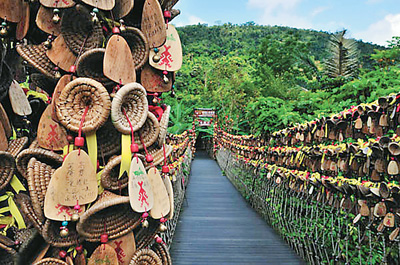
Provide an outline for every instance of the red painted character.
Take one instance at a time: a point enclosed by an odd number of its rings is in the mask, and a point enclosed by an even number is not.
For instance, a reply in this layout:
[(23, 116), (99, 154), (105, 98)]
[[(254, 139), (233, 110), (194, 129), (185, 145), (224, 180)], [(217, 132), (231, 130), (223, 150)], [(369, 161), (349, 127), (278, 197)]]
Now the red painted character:
[(141, 203), (141, 207), (143, 207), (143, 203), (146, 203), (147, 206), (149, 206), (149, 203), (147, 201), (148, 197), (146, 192), (143, 188), (143, 181), (139, 182), (138, 183), (139, 187), (140, 185), (139, 195), (139, 199), (138, 199)]
[(116, 241), (114, 242), (116, 246), (115, 249), (119, 263), (122, 264), (124, 263), (123, 258), (126, 257), (126, 253), (125, 255), (123, 248), (122, 250), (121, 245), (123, 243), (122, 239), (121, 241)]
[(172, 59), (171, 56), (171, 55), (169, 51), (169, 49), (172, 47), (170, 46), (164, 45), (165, 50), (161, 55), (161, 61), (159, 65), (167, 65), (165, 66), (170, 68), (173, 67), (169, 64), (174, 61)]

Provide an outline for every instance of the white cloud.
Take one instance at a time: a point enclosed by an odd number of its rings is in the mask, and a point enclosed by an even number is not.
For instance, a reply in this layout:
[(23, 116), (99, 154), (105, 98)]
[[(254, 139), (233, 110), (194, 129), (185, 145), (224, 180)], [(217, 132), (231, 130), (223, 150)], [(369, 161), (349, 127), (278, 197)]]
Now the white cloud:
[(262, 10), (262, 16), (255, 21), (259, 24), (289, 26), (299, 28), (312, 28), (312, 23), (308, 18), (300, 16), (296, 14), (296, 6), (303, 0), (267, 0), (269, 1), (261, 0), (248, 0), (247, 4), (249, 8)]
[(385, 16), (384, 19), (370, 25), (367, 30), (354, 34), (358, 38), (360, 38), (366, 41), (382, 45), (386, 45), (387, 41), (391, 40), (393, 36), (400, 36), (400, 13), (398, 14), (390, 14)]
[(328, 6), (318, 6), (320, 7), (316, 7), (311, 13), (311, 16), (314, 17), (328, 10), (329, 9), (331, 8)]
[(195, 25), (200, 23), (201, 24), (207, 24), (207, 22), (200, 18), (196, 16), (192, 15), (187, 16), (183, 16), (181, 15), (176, 19), (177, 21), (176, 26), (179, 27), (187, 25)]

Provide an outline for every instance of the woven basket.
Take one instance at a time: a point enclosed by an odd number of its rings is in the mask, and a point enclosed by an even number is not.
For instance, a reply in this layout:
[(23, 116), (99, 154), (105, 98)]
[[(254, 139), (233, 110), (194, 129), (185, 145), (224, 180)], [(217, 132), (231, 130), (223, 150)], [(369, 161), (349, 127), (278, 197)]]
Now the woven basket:
[(29, 76), (30, 78), (30, 79), (34, 85), (42, 89), (48, 93), (51, 94), (53, 93), (54, 89), (57, 84), (54, 79), (51, 79), (44, 75), (40, 73), (33, 73)]
[(15, 160), (13, 156), (7, 152), (0, 151), (0, 190), (4, 189), (9, 183), (14, 174), (16, 169)]
[[(111, 158), (110, 159), (105, 167), (103, 172), (101, 176), (101, 183), (104, 188), (108, 190), (114, 191), (118, 191), (127, 187), (128, 185), (128, 181), (129, 179), (127, 175), (125, 175), (120, 178), (117, 177), (119, 177), (119, 173), (121, 160), (121, 156), (115, 156)], [(143, 161), (145, 160), (144, 156), (138, 154), (139, 158)]]
[(147, 118), (148, 108), (148, 103), (146, 95), (146, 90), (140, 84), (136, 83), (129, 83), (118, 90), (112, 102), (111, 118), (114, 125), (117, 130), (124, 134), (130, 134), (132, 130), (126, 117), (123, 111), (124, 109), (131, 123), (134, 131), (139, 130), (145, 123)]
[(13, 78), (9, 67), (4, 63), (3, 62), (1, 67), (0, 86), (0, 101), (1, 101), (7, 96), (9, 88), (13, 80)]
[(23, 177), (28, 178), (28, 164), (31, 158), (34, 157), (38, 160), (42, 162), (52, 166), (53, 168), (57, 168), (60, 167), (63, 161), (63, 158), (59, 155), (58, 154), (48, 150), (37, 148), (31, 148), (23, 150), (18, 156), (17, 155), (16, 162), (17, 168)]
[(141, 227), (139, 231), (135, 234), (135, 239), (137, 243), (136, 246), (137, 250), (142, 250), (140, 249), (148, 248), (154, 241), (155, 236), (156, 236), (159, 231), (159, 222), (156, 221), (152, 219), (148, 219), (150, 225), (146, 228)]
[(77, 78), (66, 85), (60, 94), (56, 109), (57, 116), (61, 124), (68, 129), (75, 132), (78, 132), (82, 117), (84, 113), (86, 106), (90, 106), (89, 107), (82, 129), (83, 134), (95, 131), (106, 122), (110, 113), (111, 103), (109, 95), (105, 87), (101, 83), (89, 78)]
[(69, 265), (69, 264), (59, 259), (53, 258), (45, 258), (33, 264), (34, 265)]
[(39, 161), (34, 157), (29, 160), (28, 166), (28, 186), (33, 208), (35, 213), (39, 220), (43, 223), (45, 219), (43, 212), (44, 204), (45, 197), (47, 190), (51, 177), (55, 170), (51, 166), (46, 164)]
[(41, 231), (43, 227), (43, 224), (36, 215), (33, 209), (33, 208), (30, 197), (27, 195), (22, 193), (18, 193), (14, 198), (18, 208), (21, 212), (24, 217), (25, 222), (28, 224), (29, 222), (39, 231)]
[(88, 242), (99, 242), (101, 234), (107, 233), (110, 240), (120, 237), (127, 234), (139, 225), (141, 221), (140, 215), (136, 213), (130, 208), (129, 197), (117, 195), (108, 191), (104, 191), (99, 197), (97, 201), (81, 216), (77, 226), (77, 230), (81, 236), (83, 236)]
[(153, 245), (151, 249), (159, 256), (161, 260), (163, 265), (172, 265), (172, 260), (168, 249), (166, 245), (164, 244), (159, 244), (157, 243)]
[(98, 157), (109, 157), (116, 154), (120, 153), (121, 147), (121, 138), (120, 134), (115, 128), (110, 120), (108, 120), (96, 133), (97, 137), (98, 151)]
[[(164, 161), (164, 155), (163, 146), (159, 147), (155, 145), (152, 145), (152, 146), (148, 148), (148, 153), (152, 155), (153, 157), (153, 164), (156, 166), (162, 164)], [(167, 159), (170, 156), (173, 151), (173, 147), (169, 145), (165, 145), (165, 151)], [(149, 164), (145, 161), (144, 160), (144, 164), (146, 168), (147, 169), (151, 167), (151, 164)], [(142, 151), (142, 155), (146, 155), (143, 153)]]
[(166, 139), (168, 126), (170, 113), (171, 107), (169, 106), (167, 106), (161, 118), (160, 123), (160, 131), (157, 142), (159, 146), (161, 146), (166, 143), (165, 142)]
[(16, 48), (17, 52), (20, 54), (22, 58), (30, 64), (36, 69), (43, 74), (49, 78), (54, 80), (56, 79), (55, 75), (56, 73), (55, 66), (46, 55), (46, 49), (43, 44), (37, 45), (23, 45), (19, 44)]
[(104, 36), (103, 33), (102, 28), (100, 23), (92, 23), (90, 14), (86, 11), (78, 12), (75, 8), (65, 9), (61, 22), (61, 33), (67, 45), (70, 49), (75, 55), (79, 55), (84, 53), (89, 50), (96, 48), (100, 48), (102, 45)]
[(130, 265), (162, 265), (162, 261), (154, 251), (150, 249), (142, 249), (138, 251), (137, 251), (132, 258), (132, 259), (129, 264)]
[(96, 48), (87, 51), (80, 56), (77, 61), (77, 72), (78, 76), (91, 78), (101, 83), (106, 84), (112, 83), (113, 82), (103, 75), (103, 61), (105, 52), (105, 48)]
[(14, 157), (16, 157), (21, 151), (27, 147), (28, 143), (28, 137), (23, 137), (13, 140), (10, 141), (9, 144), (7, 151), (9, 153)]
[(148, 111), (146, 121), (142, 127), (136, 132), (135, 133), (135, 139), (138, 143), (139, 147), (139, 149), (144, 149), (144, 147), (140, 140), (140, 135), (143, 139), (144, 145), (147, 147), (149, 147), (157, 141), (160, 131), (160, 125), (157, 119), (153, 113), (149, 112)]
[(132, 56), (135, 63), (135, 66), (136, 70), (141, 69), (148, 59), (149, 55), (149, 45), (146, 37), (143, 33), (143, 32), (136, 28), (132, 27), (126, 27), (126, 30), (125, 30), (121, 32), (121, 36), (126, 40), (131, 50)]
[(68, 236), (64, 238), (60, 236), (60, 227), (62, 226), (62, 222), (54, 221), (47, 219), (45, 222), (41, 233), (46, 242), (55, 247), (59, 247), (63, 248), (78, 244), (76, 243), (82, 241), (79, 236), (78, 232), (77, 232), (75, 227), (75, 223), (70, 222), (72, 223), (68, 226), (69, 234)]

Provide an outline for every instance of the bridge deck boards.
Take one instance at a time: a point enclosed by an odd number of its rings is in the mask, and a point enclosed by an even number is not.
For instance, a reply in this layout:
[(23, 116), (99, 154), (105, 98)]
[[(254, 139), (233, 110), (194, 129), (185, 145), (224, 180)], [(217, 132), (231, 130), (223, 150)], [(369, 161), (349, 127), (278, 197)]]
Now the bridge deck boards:
[(197, 152), (193, 162), (191, 179), (186, 195), (187, 200), (184, 204), (171, 249), (171, 253), (174, 265), (193, 265), (197, 264), (212, 265), (235, 264), (275, 264), (290, 265), (305, 264), (245, 201), (240, 194), (222, 173), (216, 162), (211, 159), (203, 152)]

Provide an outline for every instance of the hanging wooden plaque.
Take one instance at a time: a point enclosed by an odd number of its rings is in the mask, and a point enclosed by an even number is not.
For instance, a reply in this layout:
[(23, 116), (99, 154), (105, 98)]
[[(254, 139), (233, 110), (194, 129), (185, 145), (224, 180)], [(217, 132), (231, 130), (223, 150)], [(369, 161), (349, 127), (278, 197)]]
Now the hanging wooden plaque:
[(67, 256), (66, 259), (66, 263), (69, 265), (74, 265), (72, 258), (69, 256)]
[(49, 104), (45, 110), (42, 115), (38, 125), (37, 137), (39, 146), (46, 149), (51, 150), (63, 150), (64, 146), (68, 145), (67, 133), (64, 127), (52, 119), (51, 115), (53, 108), (52, 104)]
[(147, 64), (146, 63), (141, 72), (141, 83), (146, 90), (146, 91), (151, 92), (158, 92), (158, 93), (171, 91), (170, 90), (172, 89), (173, 78), (173, 74), (169, 71), (168, 74), (165, 80), (164, 79), (163, 71), (156, 69)]
[(136, 81), (136, 77), (135, 64), (131, 55), (131, 51), (128, 44), (125, 39), (121, 36), (117, 35), (113, 35), (109, 40), (106, 47), (103, 64), (103, 71), (105, 76), (117, 83), (124, 85), (128, 83), (132, 83)]
[(36, 23), (39, 29), (40, 29), (46, 33), (51, 34), (55, 36), (59, 36), (61, 32), (61, 20), (59, 23), (55, 24), (52, 19), (54, 14), (53, 13), (53, 9), (47, 8), (43, 6), (40, 6), (36, 17)]
[(110, 10), (114, 8), (115, 4), (115, 0), (82, 0), (82, 2), (93, 7), (95, 7), (102, 10)]
[[(58, 198), (57, 191), (56, 191), (58, 183), (63, 176), (60, 174), (62, 173), (59, 167), (53, 174), (50, 180), (46, 193), (44, 203), (44, 213), (45, 217), (51, 220), (56, 221), (71, 221), (72, 216), (75, 212), (74, 207), (68, 206), (64, 206), (58, 203)], [(78, 212), (79, 216), (83, 214), (85, 210), (85, 206), (83, 204)]]
[(173, 187), (169, 176), (167, 175), (163, 178), (163, 182), (166, 188), (166, 190), (168, 194), (170, 206), (170, 213), (169, 211), (168, 219), (172, 220), (174, 213), (174, 198)]
[(53, 94), (51, 104), (52, 107), (51, 116), (54, 121), (58, 122), (58, 120), (56, 112), (56, 108), (59, 97), (62, 91), (67, 84), (76, 78), (77, 77), (75, 77), (71, 75), (63, 75), (59, 80), (53, 92)]
[(164, 18), (162, 10), (160, 4), (158, 0), (146, 0), (144, 4), (142, 15), (141, 29), (147, 38), (150, 48), (154, 48), (162, 46), (166, 40), (166, 31)]
[(148, 176), (152, 187), (154, 198), (154, 203), (153, 207), (150, 211), (150, 216), (154, 219), (159, 219), (163, 217), (168, 215), (170, 211), (170, 205), (168, 193), (164, 184), (161, 176), (158, 170), (154, 167), (148, 170)]
[(23, 10), (23, 0), (3, 0), (1, 1), (0, 2), (0, 18), (5, 19), (10, 22), (17, 23), (21, 21)]
[(395, 217), (393, 213), (387, 213), (385, 217), (384, 218), (383, 222), (384, 226), (391, 228), (393, 228), (395, 225)]
[(136, 247), (135, 240), (133, 232), (131, 232), (123, 236), (118, 238), (110, 241), (107, 244), (112, 247), (115, 251), (118, 259), (119, 265), (128, 265), (130, 262), (133, 256), (136, 251)]
[(8, 138), (12, 136), (12, 128), (8, 118), (8, 116), (5, 110), (1, 104), (0, 102), (0, 123), (2, 123), (5, 133), (7, 137)]
[(0, 123), (0, 151), (6, 151), (8, 148), (8, 139), (7, 137), (2, 123)]
[(78, 204), (82, 205), (90, 203), (97, 199), (98, 188), (96, 172), (87, 153), (82, 150), (74, 150), (65, 159), (61, 168), (61, 180), (57, 184), (56, 193), (58, 197), (58, 201), (61, 205), (72, 206)]
[(66, 8), (73, 7), (75, 4), (76, 3), (72, 0), (40, 0), (40, 4), (46, 7), (51, 8)]
[(134, 0), (115, 0), (115, 5), (112, 11), (113, 14), (116, 19), (119, 19), (124, 17), (128, 15), (133, 8), (134, 6)]
[(16, 39), (18, 40), (22, 40), (26, 35), (29, 29), (30, 13), (30, 8), (29, 3), (24, 1), (22, 4), (22, 14), (21, 19), (18, 23), (16, 29)]
[(75, 62), (77, 57), (75, 55), (68, 47), (62, 35), (59, 35), (52, 43), (51, 48), (46, 51), (47, 56), (54, 64), (59, 66), (63, 70), (68, 72), (70, 68)]
[(112, 247), (106, 244), (100, 244), (102, 245), (98, 246), (92, 254), (88, 261), (88, 265), (108, 264), (113, 265), (117, 265), (118, 263), (117, 253), (115, 251)]
[(16, 114), (20, 116), (27, 116), (31, 114), (32, 110), (27, 98), (23, 90), (18, 83), (14, 80), (11, 84), (10, 88), (9, 89), (9, 96), (11, 105), (14, 112)]
[[(164, 45), (159, 48), (157, 53), (151, 48), (150, 53), (149, 61), (151, 66), (157, 69), (161, 70), (165, 70), (171, 72), (177, 71), (181, 68), (182, 64), (182, 48), (180, 39), (178, 33), (176, 29), (173, 25), (168, 25), (167, 32), (167, 39)], [(159, 57), (159, 60), (154, 61), (156, 53)]]
[(138, 157), (134, 157), (131, 162), (129, 174), (128, 191), (129, 192), (130, 204), (133, 210), (140, 213), (148, 211), (153, 208), (154, 202), (153, 191), (148, 177), (146, 173), (145, 168), (142, 162)]

